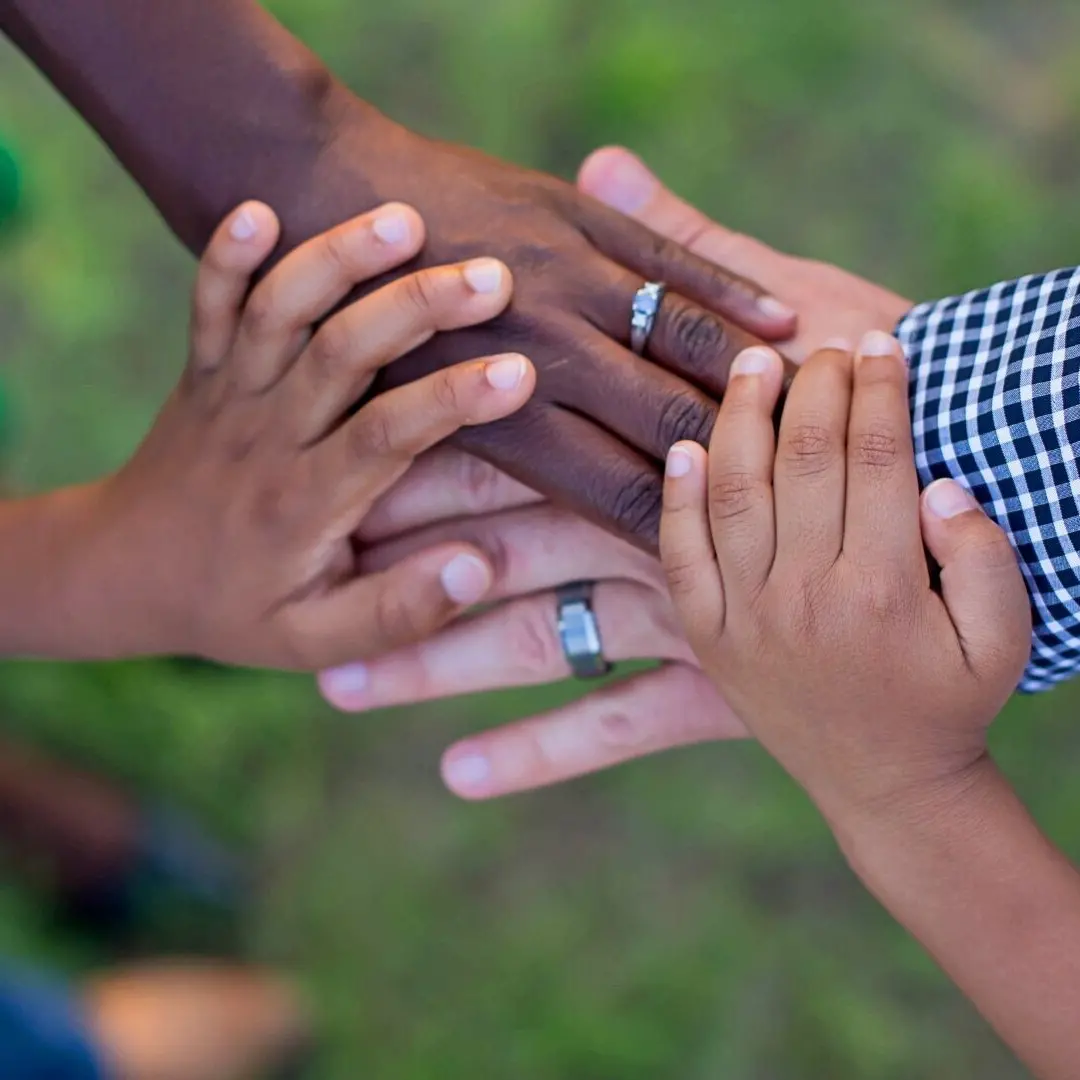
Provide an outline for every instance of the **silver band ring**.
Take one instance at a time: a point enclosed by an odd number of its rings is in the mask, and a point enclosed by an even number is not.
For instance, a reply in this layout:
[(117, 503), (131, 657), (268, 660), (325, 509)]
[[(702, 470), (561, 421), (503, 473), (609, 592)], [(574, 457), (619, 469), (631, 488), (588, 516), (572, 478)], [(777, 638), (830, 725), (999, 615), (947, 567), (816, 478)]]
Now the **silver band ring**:
[(560, 587), (556, 592), (558, 632), (563, 651), (574, 676), (585, 679), (602, 677), (611, 671), (611, 664), (604, 658), (599, 628), (592, 605), (593, 584), (589, 582), (577, 582)]
[(639, 356), (643, 356), (654, 328), (667, 287), (660, 282), (646, 282), (636, 293), (632, 302), (630, 344), (631, 350)]

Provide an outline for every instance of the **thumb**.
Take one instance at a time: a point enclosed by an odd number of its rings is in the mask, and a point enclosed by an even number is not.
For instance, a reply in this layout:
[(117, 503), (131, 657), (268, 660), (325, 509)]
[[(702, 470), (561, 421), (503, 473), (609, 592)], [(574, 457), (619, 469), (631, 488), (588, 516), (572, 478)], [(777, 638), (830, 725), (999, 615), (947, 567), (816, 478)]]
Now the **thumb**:
[(922, 493), (921, 520), (925, 545), (940, 567), (942, 596), (970, 665), (977, 674), (997, 670), (1004, 664), (1013, 664), (1019, 676), (1030, 655), (1031, 619), (1030, 602), (1015, 553), (1004, 531), (985, 514), (970, 492), (952, 479), (937, 480)]
[(622, 147), (608, 147), (596, 151), (586, 159), (579, 172), (578, 185), (580, 190), (616, 210), (634, 218), (656, 232), (707, 257), (713, 256), (702, 250), (698, 242), (707, 234), (712, 244), (718, 244), (737, 235), (712, 221), (705, 215), (667, 189), (636, 155)]

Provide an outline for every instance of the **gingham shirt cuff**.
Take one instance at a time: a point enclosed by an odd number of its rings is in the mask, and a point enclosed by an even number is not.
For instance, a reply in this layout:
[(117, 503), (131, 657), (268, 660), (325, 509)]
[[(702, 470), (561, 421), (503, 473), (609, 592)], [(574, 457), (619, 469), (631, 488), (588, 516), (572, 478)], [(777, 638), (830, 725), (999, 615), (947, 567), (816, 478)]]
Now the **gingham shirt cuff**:
[(1019, 689), (1029, 692), (1041, 691), (1080, 672), (1080, 477), (1075, 448), (1080, 444), (1080, 267), (999, 284), (960, 297), (919, 305), (902, 320), (896, 330), (910, 360), (913, 425), (918, 472), (923, 485), (950, 476), (969, 488), (987, 512), (1005, 529), (1018, 553), (1031, 598), (1034, 621), (1033, 651)]

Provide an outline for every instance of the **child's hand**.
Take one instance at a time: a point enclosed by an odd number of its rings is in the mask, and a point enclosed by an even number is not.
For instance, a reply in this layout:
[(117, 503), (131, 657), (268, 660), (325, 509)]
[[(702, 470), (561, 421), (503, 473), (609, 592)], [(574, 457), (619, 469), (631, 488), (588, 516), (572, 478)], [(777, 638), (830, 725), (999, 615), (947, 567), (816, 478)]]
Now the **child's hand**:
[(520, 409), (532, 392), (535, 374), (529, 362), (516, 355), (467, 362), (375, 398), (356, 412), (351, 411), (380, 369), (441, 331), (483, 323), (506, 309), (513, 285), (506, 266), (489, 258), (425, 271), (396, 280), (320, 324), (357, 284), (399, 266), (417, 254), (423, 243), (423, 225), (415, 211), (395, 204), (350, 222), (299, 247), (250, 292), (253, 274), (278, 242), (278, 222), (267, 206), (247, 203), (222, 224), (204, 255), (196, 285), (190, 362), (178, 386), (134, 460), (100, 486), (87, 554), (97, 573), (83, 585), (110, 611), (93, 654), (188, 653), (237, 664), (314, 669), (377, 653), (428, 635), (485, 594), (492, 576), (487, 558), (471, 544), (449, 542), (411, 557), (387, 572), (359, 577), (351, 537), (375, 500), (407, 470), (416, 455), (464, 426), (500, 419)]
[[(906, 370), (899, 344), (881, 332), (867, 335), (856, 359), (843, 344), (822, 349), (797, 374), (785, 404), (778, 439), (772, 422), (783, 376), (779, 356), (766, 349), (750, 349), (736, 361), (708, 454), (694, 443), (674, 446), (668, 461), (661, 548), (672, 595), (699, 657), (739, 716), (782, 765), (805, 787), (827, 815), (929, 795), (964, 774), (985, 755), (985, 731), (1014, 688), (1030, 653), (1030, 617), (1027, 594), (1013, 553), (1003, 533), (952, 480), (929, 487), (920, 499), (913, 457)], [(941, 594), (932, 589), (923, 543), (941, 568)]]

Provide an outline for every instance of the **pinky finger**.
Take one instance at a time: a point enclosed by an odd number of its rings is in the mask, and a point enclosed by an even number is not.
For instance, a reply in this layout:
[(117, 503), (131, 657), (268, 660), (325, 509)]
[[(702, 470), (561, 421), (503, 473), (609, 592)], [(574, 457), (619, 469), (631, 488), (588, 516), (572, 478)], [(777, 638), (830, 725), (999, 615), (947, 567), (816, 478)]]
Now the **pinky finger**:
[(426, 639), (488, 594), (495, 575), (485, 554), (466, 544), (448, 544), (413, 555), (386, 571), (353, 580), (329, 595), (301, 601), (287, 612), (286, 636), (297, 668), (309, 670), (340, 666), (357, 659), (368, 659)]
[(680, 442), (671, 448), (667, 460), (660, 534), (661, 559), (672, 600), (692, 642), (702, 627), (716, 628), (723, 625), (725, 605), (723, 587), (710, 528), (707, 501), (708, 461), (706, 451), (696, 442)]
[(474, 736), (447, 749), (440, 767), (446, 787), (464, 799), (482, 800), (559, 783), (677, 747), (710, 741), (745, 738), (748, 732), (704, 673), (688, 665), (674, 664), (617, 682), (569, 705)]
[(252, 201), (242, 204), (223, 221), (214, 233), (201, 259), (196, 279), (191, 318), (191, 370), (202, 373), (216, 369), (226, 357), (237, 333), (244, 302), (252, 283), (252, 277), (274, 249), (280, 236), (280, 223), (272, 210), (264, 204)]

